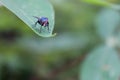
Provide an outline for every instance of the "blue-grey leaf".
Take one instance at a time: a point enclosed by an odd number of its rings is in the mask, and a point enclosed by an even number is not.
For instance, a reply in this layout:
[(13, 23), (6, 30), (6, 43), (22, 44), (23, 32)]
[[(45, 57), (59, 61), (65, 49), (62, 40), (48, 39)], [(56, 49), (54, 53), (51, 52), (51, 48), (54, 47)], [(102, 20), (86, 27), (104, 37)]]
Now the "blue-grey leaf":
[(82, 66), (80, 80), (118, 80), (118, 79), (120, 75), (120, 68), (119, 70), (120, 66), (120, 61), (117, 53), (116, 50), (110, 47), (106, 46), (101, 46), (97, 48), (93, 51), (87, 56), (85, 61)]
[(116, 28), (120, 22), (120, 13), (118, 11), (108, 8), (104, 8), (106, 9), (102, 9), (97, 17), (96, 24), (97, 30), (101, 37), (105, 39), (115, 34), (114, 33), (114, 32)]

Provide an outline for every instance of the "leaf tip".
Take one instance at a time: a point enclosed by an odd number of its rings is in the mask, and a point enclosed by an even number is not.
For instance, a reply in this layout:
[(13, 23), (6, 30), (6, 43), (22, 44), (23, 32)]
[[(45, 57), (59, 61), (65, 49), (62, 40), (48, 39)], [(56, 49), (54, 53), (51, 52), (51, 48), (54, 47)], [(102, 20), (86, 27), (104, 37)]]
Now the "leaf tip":
[(50, 36), (53, 37), (54, 37), (58, 34), (56, 33), (55, 33)]

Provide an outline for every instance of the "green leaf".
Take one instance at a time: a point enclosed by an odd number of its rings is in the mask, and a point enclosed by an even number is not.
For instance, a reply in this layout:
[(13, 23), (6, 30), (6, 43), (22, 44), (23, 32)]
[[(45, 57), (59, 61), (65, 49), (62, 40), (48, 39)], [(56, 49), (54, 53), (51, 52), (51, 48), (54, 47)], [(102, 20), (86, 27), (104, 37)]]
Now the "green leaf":
[(118, 11), (120, 11), (120, 5), (119, 4), (115, 4), (111, 3), (106, 0), (81, 0), (84, 2), (95, 5), (99, 6), (108, 7)]
[(105, 9), (102, 9), (98, 15), (96, 20), (96, 24), (97, 30), (101, 37), (105, 39), (111, 36), (113, 36), (116, 28), (119, 24), (120, 20), (120, 15), (118, 11), (111, 9), (107, 8), (103, 8)]
[[(54, 26), (54, 11), (52, 5), (46, 0), (1, 0), (1, 3), (7, 8), (11, 11), (25, 23), (36, 33), (41, 36), (46, 37), (54, 36), (52, 34)], [(49, 30), (45, 27), (42, 27), (41, 31), (40, 32), (40, 27), (41, 27), (38, 23), (36, 27), (35, 24), (35, 22), (38, 20), (32, 16), (43, 17), (48, 17), (49, 21), (49, 26), (50, 30), (48, 31)]]
[(99, 47), (90, 53), (87, 57), (84, 63), (83, 64), (81, 74), (81, 79), (79, 80), (118, 80), (118, 79), (120, 75), (120, 68), (119, 70), (120, 66), (119, 58), (116, 51), (116, 50), (113, 49), (113, 48), (106, 46), (101, 46)]
[(103, 0), (81, 0), (83, 1), (91, 4), (103, 6), (109, 6), (110, 5), (107, 1)]

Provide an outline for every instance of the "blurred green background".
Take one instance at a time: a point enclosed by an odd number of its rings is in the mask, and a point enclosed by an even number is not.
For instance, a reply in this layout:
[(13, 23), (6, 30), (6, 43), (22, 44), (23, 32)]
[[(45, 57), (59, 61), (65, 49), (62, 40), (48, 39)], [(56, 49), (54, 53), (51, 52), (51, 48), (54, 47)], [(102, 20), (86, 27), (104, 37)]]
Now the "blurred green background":
[[(103, 6), (91, 4), (85, 2), (80, 0), (50, 0), (54, 8), (55, 12), (55, 25), (54, 32), (58, 32), (56, 36), (51, 38), (44, 38), (40, 37), (36, 34), (24, 23), (11, 12), (9, 10), (2, 6), (0, 6), (0, 80), (80, 80), (81, 65), (85, 60), (87, 55), (90, 52), (99, 45), (104, 43), (104, 37), (109, 36), (112, 34), (110, 33), (109, 35), (109, 31), (110, 27), (106, 28), (102, 25), (106, 25), (107, 21), (104, 24), (104, 21), (99, 23), (99, 19), (103, 19), (104, 20), (104, 12), (107, 15), (111, 14), (106, 20), (110, 20), (112, 19), (111, 23), (108, 21), (108, 26), (114, 24), (116, 24), (112, 26), (116, 27), (120, 26), (119, 21), (120, 22), (117, 15), (115, 19), (116, 12), (114, 16), (114, 9), (113, 9)], [(115, 4), (119, 4), (120, 2), (119, 0), (105, 0), (107, 1)], [(103, 32), (100, 32), (101, 27), (98, 26), (103, 26)], [(107, 32), (108, 31), (108, 35), (105, 35)], [(105, 79), (108, 80), (114, 80), (112, 79)], [(119, 23), (112, 23), (113, 22), (117, 22)], [(113, 15), (112, 15), (112, 11), (113, 11)]]

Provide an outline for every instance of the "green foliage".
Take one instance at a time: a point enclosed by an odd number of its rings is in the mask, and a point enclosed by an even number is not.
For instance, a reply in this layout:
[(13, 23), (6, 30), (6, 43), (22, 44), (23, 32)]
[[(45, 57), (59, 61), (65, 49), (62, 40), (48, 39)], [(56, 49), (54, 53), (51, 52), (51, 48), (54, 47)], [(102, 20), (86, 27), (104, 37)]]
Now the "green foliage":
[(100, 46), (94, 50), (87, 56), (85, 61), (82, 67), (81, 72), (81, 79), (79, 80), (118, 80), (119, 78), (120, 72), (119, 67), (120, 69), (120, 64), (118, 54), (115, 49), (109, 47), (104, 45), (103, 45), (101, 46)]
[[(44, 37), (48, 37), (53, 36), (52, 33), (54, 26), (54, 11), (51, 5), (48, 1), (44, 0), (1, 0), (2, 4), (6, 7), (16, 15), (22, 20), (34, 31), (39, 35)], [(38, 20), (33, 17), (34, 16), (42, 17), (43, 16), (48, 17), (50, 25), (49, 24), (50, 29), (50, 33), (47, 29), (43, 28), (42, 29), (41, 33), (40, 31), (40, 27), (42, 26), (38, 25), (35, 27), (35, 22)]]
[[(23, 74), (29, 75), (29, 73), (39, 77), (39, 80), (75, 80), (79, 80), (78, 77), (80, 77), (80, 80), (88, 80), (86, 79), (93, 80), (105, 80), (103, 79), (110, 80), (116, 80), (120, 74), (119, 73), (120, 62), (118, 58), (120, 48), (118, 46), (118, 49), (112, 47), (117, 44), (114, 44), (116, 39), (114, 39), (115, 37), (120, 38), (120, 33), (119, 26), (120, 18), (119, 13), (118, 11), (119, 7), (115, 8), (109, 6), (103, 3), (105, 1), (120, 1), (118, 0), (82, 0), (86, 3), (81, 2), (81, 0), (52, 0), (55, 8), (56, 13), (55, 26), (56, 26), (55, 31), (59, 33), (59, 35), (55, 37), (49, 38), (42, 38), (33, 33), (33, 31), (18, 18), (10, 11), (8, 10), (4, 7), (0, 7), (0, 63), (0, 79), (2, 75), (3, 77), (4, 72), (2, 68), (3, 64), (7, 64), (9, 69), (6, 72), (12, 71), (9, 73), (7, 73), (11, 78), (15, 80), (20, 80), (18, 79), (24, 80), (24, 77), (19, 75), (25, 75)], [(35, 15), (29, 15), (32, 13), (28, 14), (30, 19), (33, 20), (33, 24), (34, 24), (36, 20), (33, 16), (44, 16), (44, 14), (35, 13)], [(28, 5), (27, 3), (34, 4), (31, 6), (36, 6), (35, 4), (39, 4), (34, 2), (34, 0), (30, 0), (24, 1), (25, 0), (20, 0), (21, 4), (23, 2), (28, 2), (25, 4)], [(38, 3), (41, 4), (40, 6), (45, 6), (45, 11), (48, 6), (45, 0), (43, 1), (46, 3)], [(97, 5), (88, 5), (88, 3), (92, 2)], [(47, 15), (51, 18), (48, 13), (45, 12), (45, 15)], [(100, 43), (104, 44), (101, 46), (97, 47)], [(45, 33), (45, 34), (49, 36), (51, 35), (46, 32)], [(114, 34), (114, 33), (118, 32), (119, 34), (118, 35)], [(43, 28), (42, 32), (46, 31)], [(44, 36), (44, 34), (40, 33), (39, 34)], [(8, 1), (9, 2), (14, 0), (9, 0)], [(32, 9), (35, 7), (29, 7)], [(26, 72), (27, 69), (30, 72)], [(8, 0), (3, 0), (1, 1), (6, 1)], [(21, 78), (16, 78), (19, 76)], [(5, 80), (6, 79), (1, 79), (1, 80)], [(117, 41), (119, 42), (120, 39)], [(50, 6), (49, 9), (51, 9)], [(39, 25), (36, 26), (39, 27)], [(41, 9), (40, 7), (39, 10)], [(49, 13), (52, 14), (54, 13)], [(25, 70), (20, 70), (23, 69)]]

